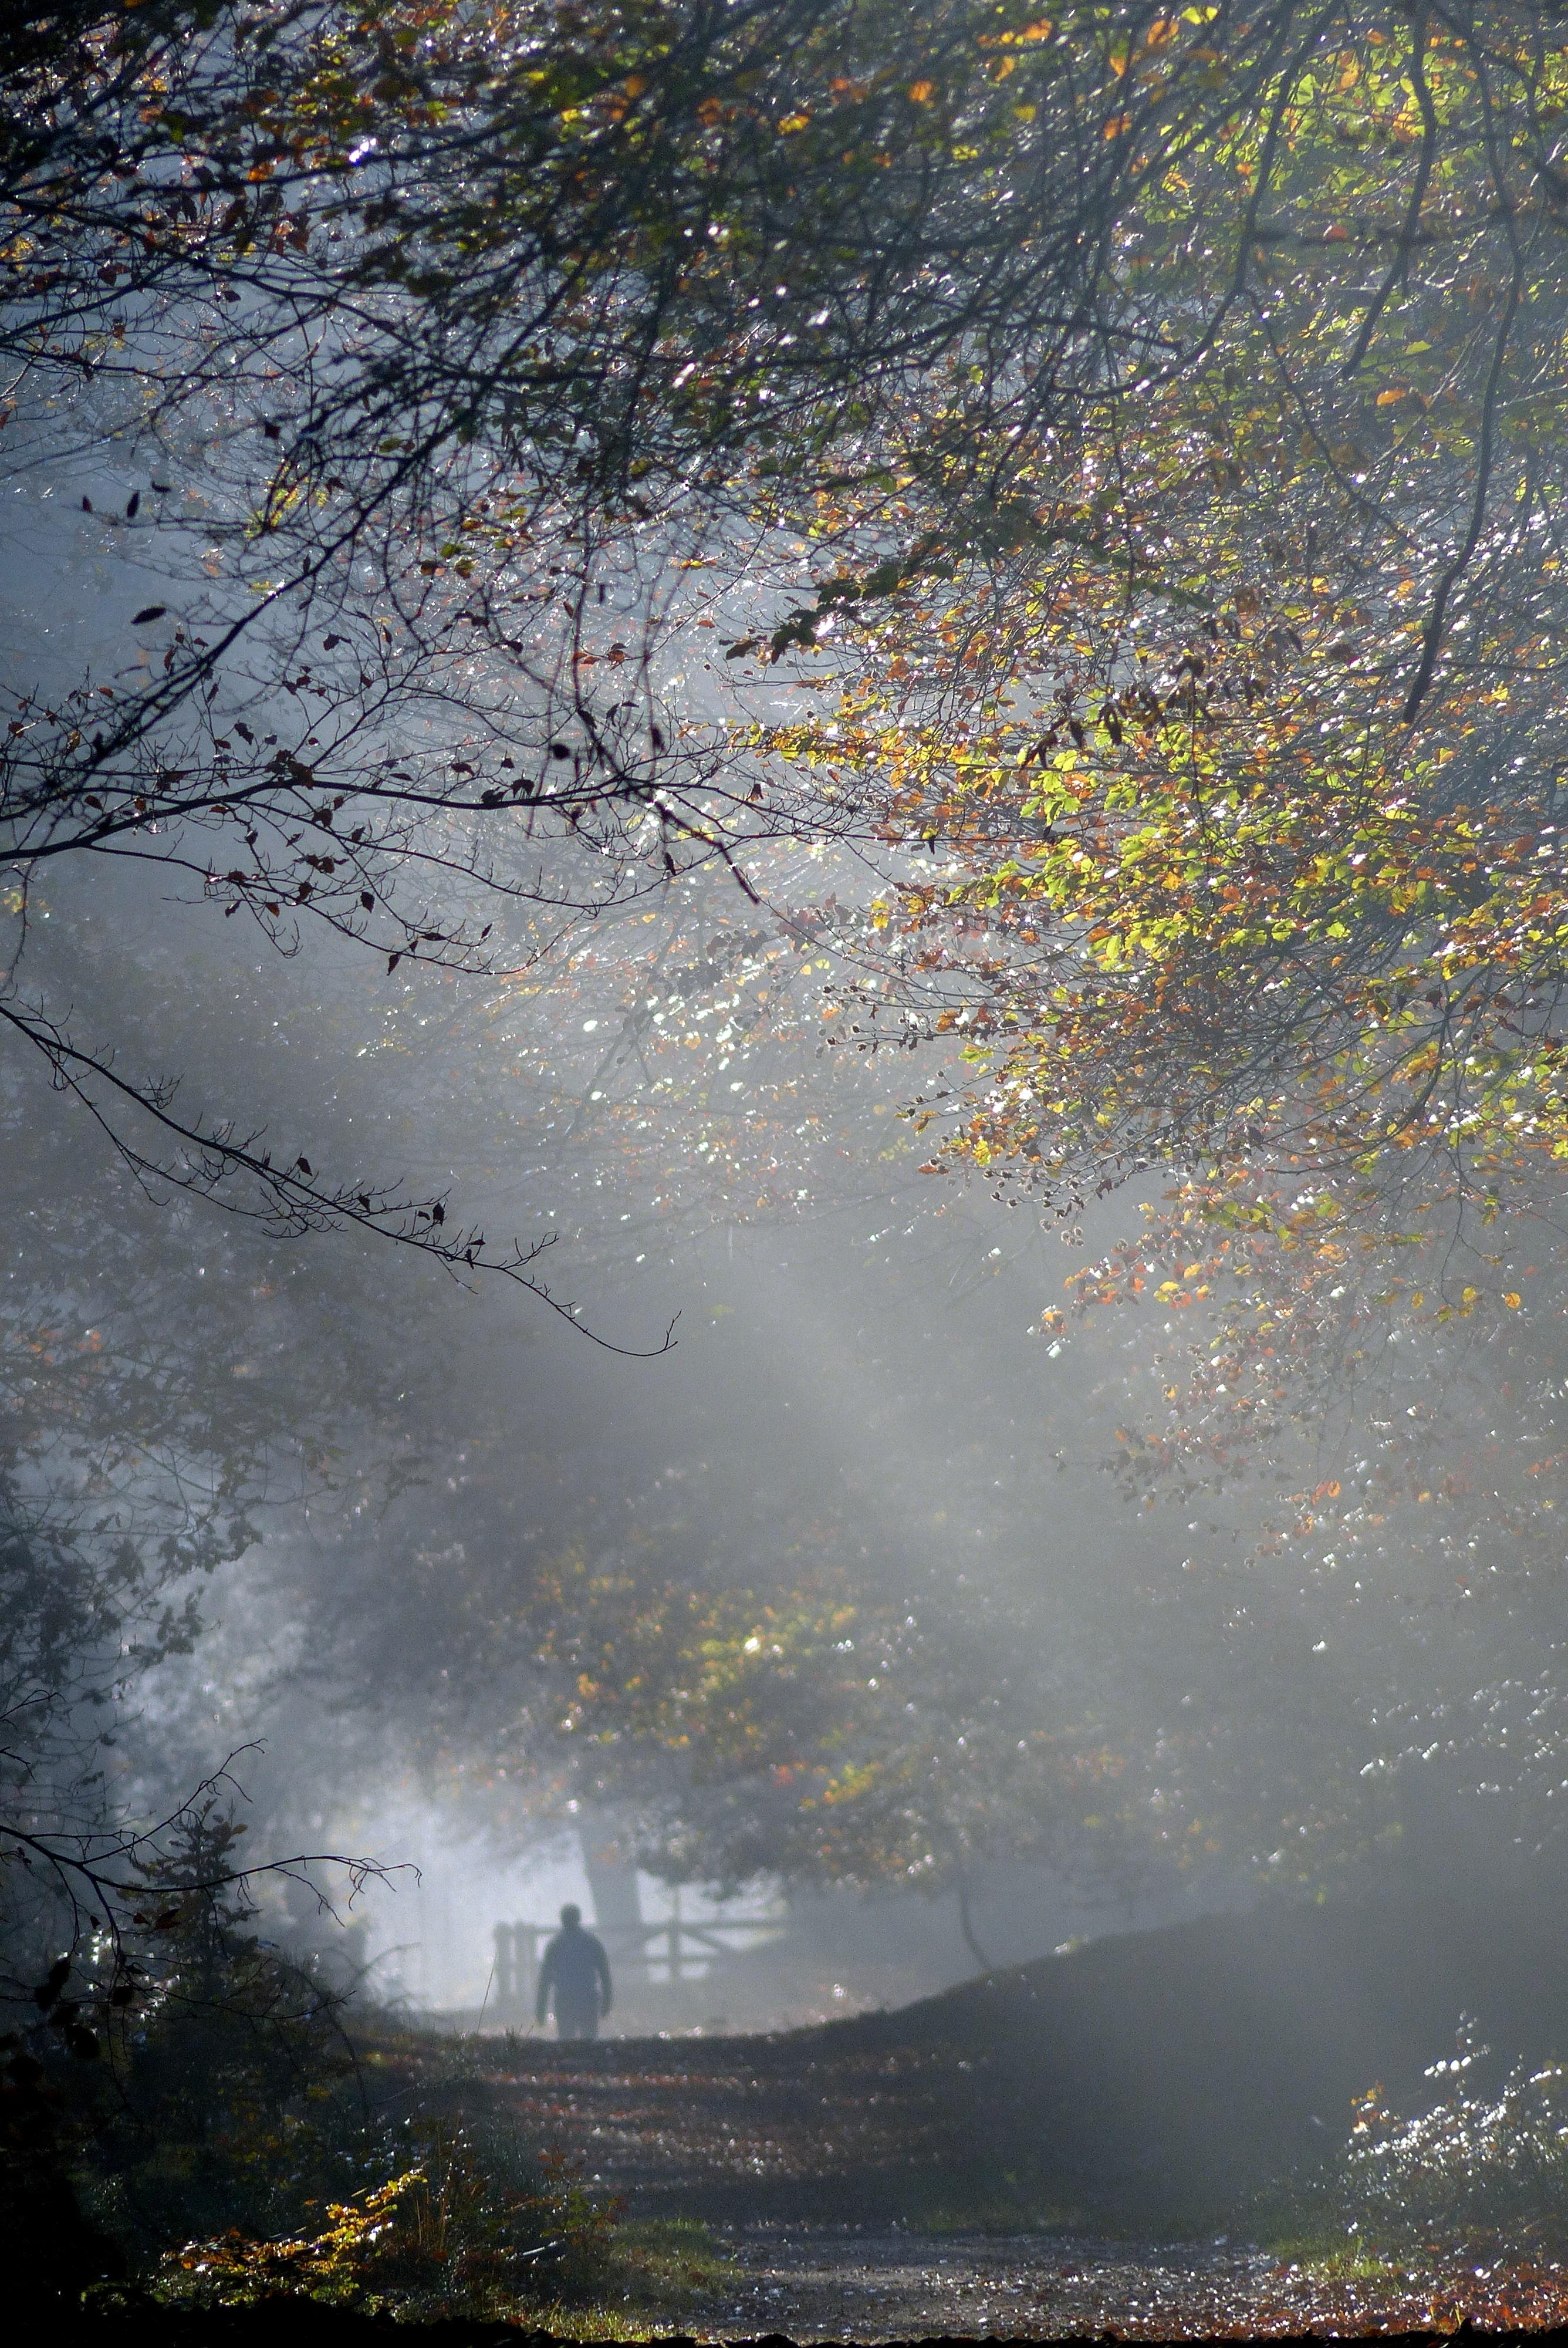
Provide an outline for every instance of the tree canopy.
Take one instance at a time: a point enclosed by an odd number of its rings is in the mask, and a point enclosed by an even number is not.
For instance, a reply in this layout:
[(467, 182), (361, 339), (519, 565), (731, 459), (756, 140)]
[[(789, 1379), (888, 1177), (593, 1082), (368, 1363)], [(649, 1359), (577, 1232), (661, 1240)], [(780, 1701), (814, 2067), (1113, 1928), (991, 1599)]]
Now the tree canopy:
[[(1306, 1880), (1370, 1847), (1384, 1775), (1437, 1734), (1536, 1802), (1555, 1787), (1563, 1251), (1555, 1187), (1568, 1147), (1559, 745), (1568, 46), (1552, 5), (1006, 5), (992, 0), (445, 6), (150, 4), (43, 10), (0, 36), (0, 345), (11, 369), (2, 443), (40, 557), (106, 578), (79, 638), (20, 644), (0, 770), (0, 842), (15, 928), (0, 1018), (150, 1187), (241, 1209), (275, 1246), (346, 1226), (544, 1289), (546, 1222), (624, 1196), (599, 1261), (612, 1270), (682, 1231), (912, 1189), (911, 1160), (1095, 1244), (1040, 1318), (1040, 1381), (1062, 1346), (1127, 1397), (1109, 1465), (1142, 1518), (1136, 1637), (1190, 1658), (1194, 1722), (1009, 1664), (1030, 1602), (915, 1594), (838, 1519), (741, 1559), (662, 1535), (637, 1561), (562, 1514), (537, 1568), (490, 1530), (446, 1594), (506, 1636), (528, 1687), (497, 1767), (592, 1768), (674, 1868), (733, 1874), (766, 1846), (805, 1873), (959, 1873), (983, 1847), (1061, 1852), (1114, 1812), (1133, 1847), (1209, 1840)], [(374, 975), (397, 1052), (450, 976), (435, 1037), (455, 1148), (485, 1206), (458, 1208), (446, 1173), (270, 1139), (278, 1100), (175, 1091), (154, 1020), (88, 1033), (41, 922), (82, 870), (185, 894), (223, 942)], [(74, 1354), (16, 1446), (36, 1460), (89, 1406), (169, 1474), (191, 1455), (188, 1355), (156, 1385), (81, 1386)], [(245, 1402), (170, 1576), (240, 1545), (270, 1425)], [(1300, 1674), (1339, 1637), (1388, 1661), (1375, 1720), (1348, 1673), (1331, 1701)], [(1509, 1702), (1457, 1728), (1456, 1696), (1528, 1679), (1538, 1740), (1515, 1769)], [(43, 1274), (14, 1317), (20, 1345), (65, 1323)], [(505, 1079), (538, 1079), (526, 1120)], [(1416, 1633), (1439, 1615), (1442, 1673)]]

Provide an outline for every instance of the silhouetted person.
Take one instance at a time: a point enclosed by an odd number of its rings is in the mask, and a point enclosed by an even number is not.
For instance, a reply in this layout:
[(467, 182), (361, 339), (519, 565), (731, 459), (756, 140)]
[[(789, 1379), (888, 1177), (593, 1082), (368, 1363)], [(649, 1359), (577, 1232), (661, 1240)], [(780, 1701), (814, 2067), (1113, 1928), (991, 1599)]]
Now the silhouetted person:
[(560, 1910), (561, 1931), (548, 1943), (539, 1971), (535, 2019), (542, 2025), (553, 1998), (558, 2039), (589, 2040), (597, 2038), (600, 2019), (609, 2014), (611, 2004), (611, 1976), (606, 1952), (599, 1938), (582, 1928), (579, 1907), (569, 1902)]

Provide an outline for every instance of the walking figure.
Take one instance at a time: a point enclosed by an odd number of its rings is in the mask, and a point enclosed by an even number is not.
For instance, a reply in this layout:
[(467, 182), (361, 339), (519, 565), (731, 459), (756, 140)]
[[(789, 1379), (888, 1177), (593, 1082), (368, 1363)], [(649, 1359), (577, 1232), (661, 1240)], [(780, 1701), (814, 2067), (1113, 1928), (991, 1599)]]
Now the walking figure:
[(591, 2040), (597, 2038), (600, 2020), (610, 2013), (611, 2003), (611, 1976), (606, 1951), (599, 1938), (582, 1928), (580, 1908), (569, 1902), (560, 1909), (561, 1930), (548, 1943), (539, 1970), (535, 2018), (542, 2026), (553, 1999), (557, 2034), (559, 2040)]

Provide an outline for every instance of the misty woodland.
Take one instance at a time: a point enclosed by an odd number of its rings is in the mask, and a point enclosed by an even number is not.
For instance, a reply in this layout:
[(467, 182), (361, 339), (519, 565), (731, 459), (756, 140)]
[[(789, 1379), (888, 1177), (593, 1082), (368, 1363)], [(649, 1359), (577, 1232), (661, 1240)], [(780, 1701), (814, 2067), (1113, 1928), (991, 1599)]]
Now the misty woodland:
[(109, 2327), (211, 2303), (503, 2319), (574, 2334), (1233, 2332), (1568, 2320), (1568, 12), (1555, 0), (15, 0), (0, 38), (0, 2239), (8, 2282)]

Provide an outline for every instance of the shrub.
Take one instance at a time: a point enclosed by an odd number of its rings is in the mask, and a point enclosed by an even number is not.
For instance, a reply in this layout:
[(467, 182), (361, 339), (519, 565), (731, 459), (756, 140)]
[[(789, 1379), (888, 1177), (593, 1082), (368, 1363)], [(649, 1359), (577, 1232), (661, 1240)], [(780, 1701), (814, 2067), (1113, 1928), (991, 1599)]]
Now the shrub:
[(371, 2312), (385, 2309), (411, 2314), (502, 2313), (520, 2302), (581, 2300), (601, 2288), (609, 2270), (620, 2203), (598, 2199), (583, 2185), (578, 2166), (556, 2151), (543, 2156), (538, 2178), (521, 2186), (507, 2178), (517, 2155), (494, 2146), (487, 2161), (465, 2129), (436, 2125), (423, 2130), (427, 2141), (424, 2161), (348, 2202), (327, 2204), (325, 2227), (268, 2241), (234, 2230), (168, 2254), (158, 2268), (153, 2289), (165, 2302), (241, 2305), (276, 2297), (302, 2297)]
[(1368, 2233), (1409, 2232), (1568, 2239), (1568, 2071), (1555, 2063), (1537, 2069), (1517, 2063), (1495, 2094), (1479, 2092), (1471, 2075), (1491, 2050), (1477, 2044), (1471, 2021), (1462, 2017), (1453, 2057), (1430, 2066), (1425, 2075), (1447, 2089), (1427, 2113), (1404, 2118), (1388, 2110), (1380, 2085), (1360, 2098), (1342, 2168), (1348, 2215)]

